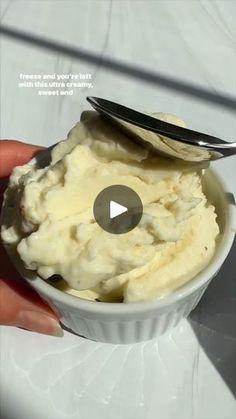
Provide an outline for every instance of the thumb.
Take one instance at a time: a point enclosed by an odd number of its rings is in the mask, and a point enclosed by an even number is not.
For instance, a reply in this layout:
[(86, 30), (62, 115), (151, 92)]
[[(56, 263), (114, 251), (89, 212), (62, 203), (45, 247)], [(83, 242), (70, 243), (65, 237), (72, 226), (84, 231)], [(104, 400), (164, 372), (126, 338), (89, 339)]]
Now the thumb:
[(41, 299), (37, 294), (37, 293), (22, 282), (17, 282), (0, 279), (0, 325), (5, 325), (21, 327), (33, 331), (49, 335), (59, 336), (63, 336), (63, 332), (57, 319), (56, 315)]
[(43, 147), (31, 145), (14, 140), (0, 140), (0, 177), (4, 177), (9, 176), (13, 168), (18, 165), (22, 165), (26, 163), (30, 160), (39, 152), (43, 149)]

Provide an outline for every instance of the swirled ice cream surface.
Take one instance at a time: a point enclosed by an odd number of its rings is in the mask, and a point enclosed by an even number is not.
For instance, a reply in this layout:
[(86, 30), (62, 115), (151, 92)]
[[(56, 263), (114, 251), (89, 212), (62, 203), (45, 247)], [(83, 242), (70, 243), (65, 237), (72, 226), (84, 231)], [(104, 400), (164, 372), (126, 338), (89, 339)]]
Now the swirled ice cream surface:
[[(1, 236), (5, 244), (15, 248), (26, 268), (37, 272), (39, 276), (61, 289), (79, 297), (93, 300), (130, 302), (150, 300), (163, 297), (175, 290), (198, 274), (209, 262), (214, 253), (216, 240), (219, 231), (214, 207), (209, 203), (202, 189), (202, 166), (196, 163), (192, 164), (155, 155), (129, 138), (109, 121), (105, 120), (95, 112), (84, 112), (79, 123), (70, 131), (66, 140), (57, 144), (52, 152), (51, 162), (47, 167), (39, 168), (36, 163), (14, 168), (6, 192)], [(93, 214), (93, 204), (99, 192), (109, 186), (118, 184), (130, 187), (140, 196), (143, 204), (143, 215), (141, 221), (131, 232), (117, 235), (106, 232), (95, 222)], [(164, 114), (155, 114), (159, 118), (178, 125), (183, 125), (182, 121), (172, 115)]]

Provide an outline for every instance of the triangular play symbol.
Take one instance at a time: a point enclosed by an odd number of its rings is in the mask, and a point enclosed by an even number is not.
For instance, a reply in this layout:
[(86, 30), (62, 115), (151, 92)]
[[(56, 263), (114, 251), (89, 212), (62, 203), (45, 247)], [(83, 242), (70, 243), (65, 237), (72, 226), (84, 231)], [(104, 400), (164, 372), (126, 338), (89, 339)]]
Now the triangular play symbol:
[(111, 219), (128, 211), (128, 208), (114, 201), (110, 201), (110, 217)]

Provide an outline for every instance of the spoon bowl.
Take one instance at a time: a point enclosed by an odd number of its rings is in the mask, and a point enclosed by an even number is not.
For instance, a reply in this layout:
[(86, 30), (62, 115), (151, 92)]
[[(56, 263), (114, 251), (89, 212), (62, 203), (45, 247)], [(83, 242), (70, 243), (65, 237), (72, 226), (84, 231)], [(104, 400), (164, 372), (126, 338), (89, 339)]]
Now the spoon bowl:
[(178, 126), (161, 120), (144, 113), (139, 112), (135, 110), (105, 99), (89, 96), (87, 99), (94, 109), (110, 120), (130, 137), (135, 141), (137, 141), (153, 152), (167, 156), (167, 157), (176, 158), (191, 162), (197, 162), (215, 160), (236, 154), (236, 142), (227, 142), (219, 138)]

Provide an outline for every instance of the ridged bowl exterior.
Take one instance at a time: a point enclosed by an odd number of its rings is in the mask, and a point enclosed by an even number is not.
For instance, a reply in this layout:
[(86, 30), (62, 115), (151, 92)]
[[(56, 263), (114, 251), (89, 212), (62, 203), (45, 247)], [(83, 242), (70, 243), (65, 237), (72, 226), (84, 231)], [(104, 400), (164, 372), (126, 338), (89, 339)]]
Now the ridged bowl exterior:
[[(150, 340), (163, 334), (177, 325), (184, 318), (186, 318), (199, 302), (208, 285), (209, 282), (186, 298), (177, 302), (173, 305), (163, 308), (157, 308), (147, 314), (146, 312), (133, 315), (127, 314), (126, 319), (119, 320), (119, 315), (113, 314), (106, 319), (97, 313), (96, 317), (91, 318), (87, 311), (79, 309), (73, 310), (69, 307), (55, 300), (50, 299), (50, 304), (60, 312), (62, 324), (75, 333), (86, 338), (97, 341), (116, 344), (125, 344)], [(47, 295), (42, 295), (43, 299), (47, 299)]]

